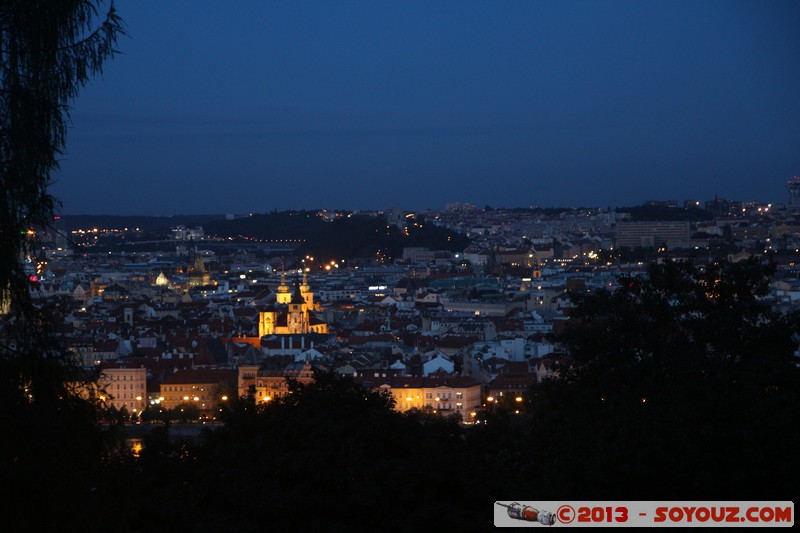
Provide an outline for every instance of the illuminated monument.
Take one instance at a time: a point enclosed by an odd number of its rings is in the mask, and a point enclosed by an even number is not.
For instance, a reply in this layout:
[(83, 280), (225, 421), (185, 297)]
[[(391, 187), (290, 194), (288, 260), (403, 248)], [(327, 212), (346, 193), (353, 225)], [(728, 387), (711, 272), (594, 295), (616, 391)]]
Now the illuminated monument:
[(308, 284), (307, 275), (304, 273), (302, 284), (296, 282), (292, 290), (286, 283), (285, 275), (281, 275), (281, 283), (277, 288), (275, 305), (259, 311), (259, 337), (274, 335), (288, 335), (313, 333), (328, 334), (328, 324), (318, 319), (313, 312), (319, 309), (314, 302), (314, 295)]
[(193, 266), (189, 270), (189, 287), (197, 287), (211, 284), (211, 279), (210, 274), (207, 270), (201, 255), (197, 251), (195, 246), (190, 252), (190, 260), (193, 260)]

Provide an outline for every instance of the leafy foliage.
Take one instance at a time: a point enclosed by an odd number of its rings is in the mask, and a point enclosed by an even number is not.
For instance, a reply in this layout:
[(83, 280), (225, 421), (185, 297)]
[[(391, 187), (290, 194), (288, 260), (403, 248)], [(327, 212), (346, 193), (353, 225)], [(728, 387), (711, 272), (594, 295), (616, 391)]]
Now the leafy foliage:
[[(33, 227), (49, 227), (57, 201), (47, 192), (65, 142), (69, 103), (91, 76), (101, 71), (104, 62), (115, 54), (114, 44), (123, 27), (112, 4), (106, 12), (99, 11), (99, 2), (82, 0), (49, 1), (10, 0), (0, 3), (0, 205), (0, 304), (9, 304), (10, 311), (1, 321), (3, 339), (0, 343), (0, 420), (8, 437), (0, 443), (0, 467), (5, 485), (14, 491), (8, 506), (12, 511), (3, 518), (8, 523), (36, 515), (38, 525), (79, 523), (92, 508), (91, 488), (107, 450), (97, 423), (94, 397), (81, 397), (82, 384), (91, 378), (82, 374), (70, 355), (54, 339), (51, 327), (53, 310), (33, 305), (23, 258), (34, 254), (36, 242), (27, 231)], [(39, 509), (44, 479), (49, 491), (60, 495), (48, 501), (49, 513), (44, 517)]]
[(753, 499), (788, 498), (799, 463), (794, 449), (800, 435), (800, 426), (795, 415), (799, 405), (800, 377), (795, 356), (797, 315), (777, 316), (759, 297), (766, 293), (772, 267), (753, 261), (734, 264), (719, 261), (701, 269), (689, 263), (668, 263), (650, 266), (648, 279), (624, 277), (618, 291), (578, 295), (570, 327), (558, 339), (573, 357), (573, 366), (564, 372), (562, 378), (539, 387), (530, 399), (534, 417), (533, 441), (560, 474), (549, 479), (556, 497), (642, 499), (704, 499), (708, 498)]
[(114, 46), (118, 35), (123, 32), (122, 23), (112, 4), (107, 12), (99, 14), (97, 1), (69, 0), (58, 2), (8, 0), (0, 5), (0, 28), (2, 85), (0, 91), (0, 210), (0, 285), (15, 308), (25, 307), (29, 301), (26, 278), (20, 256), (31, 251), (33, 244), (26, 233), (32, 226), (49, 227), (57, 201), (46, 191), (52, 180), (52, 174), (58, 167), (57, 155), (64, 150), (68, 121), (68, 104), (93, 75), (101, 72), (104, 62), (116, 52)]
[[(214, 530), (260, 531), (266, 526), (280, 530), (396, 530), (404, 527), (415, 528), (447, 527), (472, 529), (477, 522), (486, 523), (490, 518), (491, 489), (497, 487), (485, 481), (497, 474), (474, 460), (462, 427), (456, 421), (419, 412), (403, 415), (392, 410), (392, 396), (365, 388), (349, 379), (318, 372), (312, 384), (290, 383), (291, 394), (259, 405), (251, 398), (235, 403), (226, 414), (226, 426), (206, 436), (202, 445), (193, 448), (163, 441), (146, 444), (138, 464), (120, 465), (120, 474), (144, 490), (133, 495), (148, 512), (121, 521), (136, 524), (138, 529), (199, 526)], [(162, 477), (159, 472), (170, 472), (173, 477)], [(109, 475), (109, 484), (120, 477)]]

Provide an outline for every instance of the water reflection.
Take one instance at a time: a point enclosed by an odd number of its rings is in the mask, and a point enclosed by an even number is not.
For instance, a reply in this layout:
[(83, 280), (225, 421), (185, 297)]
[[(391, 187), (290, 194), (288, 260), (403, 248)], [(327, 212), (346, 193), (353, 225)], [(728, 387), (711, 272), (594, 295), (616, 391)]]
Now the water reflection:
[(138, 458), (144, 446), (144, 440), (141, 438), (130, 438), (126, 439), (126, 448), (130, 450), (134, 458)]

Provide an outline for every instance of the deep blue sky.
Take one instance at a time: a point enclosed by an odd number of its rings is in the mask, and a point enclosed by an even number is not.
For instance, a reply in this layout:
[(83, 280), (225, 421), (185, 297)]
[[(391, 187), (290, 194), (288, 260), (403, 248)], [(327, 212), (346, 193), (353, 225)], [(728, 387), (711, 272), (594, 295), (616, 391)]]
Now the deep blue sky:
[(452, 200), (492, 206), (613, 206), (637, 204), (648, 199), (726, 198), (784, 203), (786, 180), (800, 173), (800, 2), (763, 0), (453, 1), (188, 1), (116, 0), (130, 34), (118, 43), (122, 52), (73, 104), (73, 127), (53, 193), (62, 200), (64, 214), (158, 214), (237, 213), (304, 208), (382, 209), (397, 205), (411, 209), (440, 208)]

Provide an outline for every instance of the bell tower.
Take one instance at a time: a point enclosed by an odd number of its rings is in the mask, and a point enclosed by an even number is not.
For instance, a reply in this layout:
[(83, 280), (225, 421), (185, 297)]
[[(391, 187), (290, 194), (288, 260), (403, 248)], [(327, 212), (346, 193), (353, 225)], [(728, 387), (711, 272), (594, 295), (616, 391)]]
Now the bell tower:
[(306, 310), (310, 311), (314, 311), (314, 294), (309, 286), (308, 281), (307, 273), (304, 272), (303, 277), (303, 281), (300, 287), (300, 292), (303, 299), (305, 303)]
[(299, 285), (296, 281), (295, 286), (289, 306), (287, 320), (287, 324), (290, 334), (308, 333), (308, 314), (305, 303)]
[(281, 284), (277, 287), (276, 302), (279, 304), (288, 304), (291, 302), (292, 296), (289, 286), (286, 283), (285, 273), (281, 273)]

